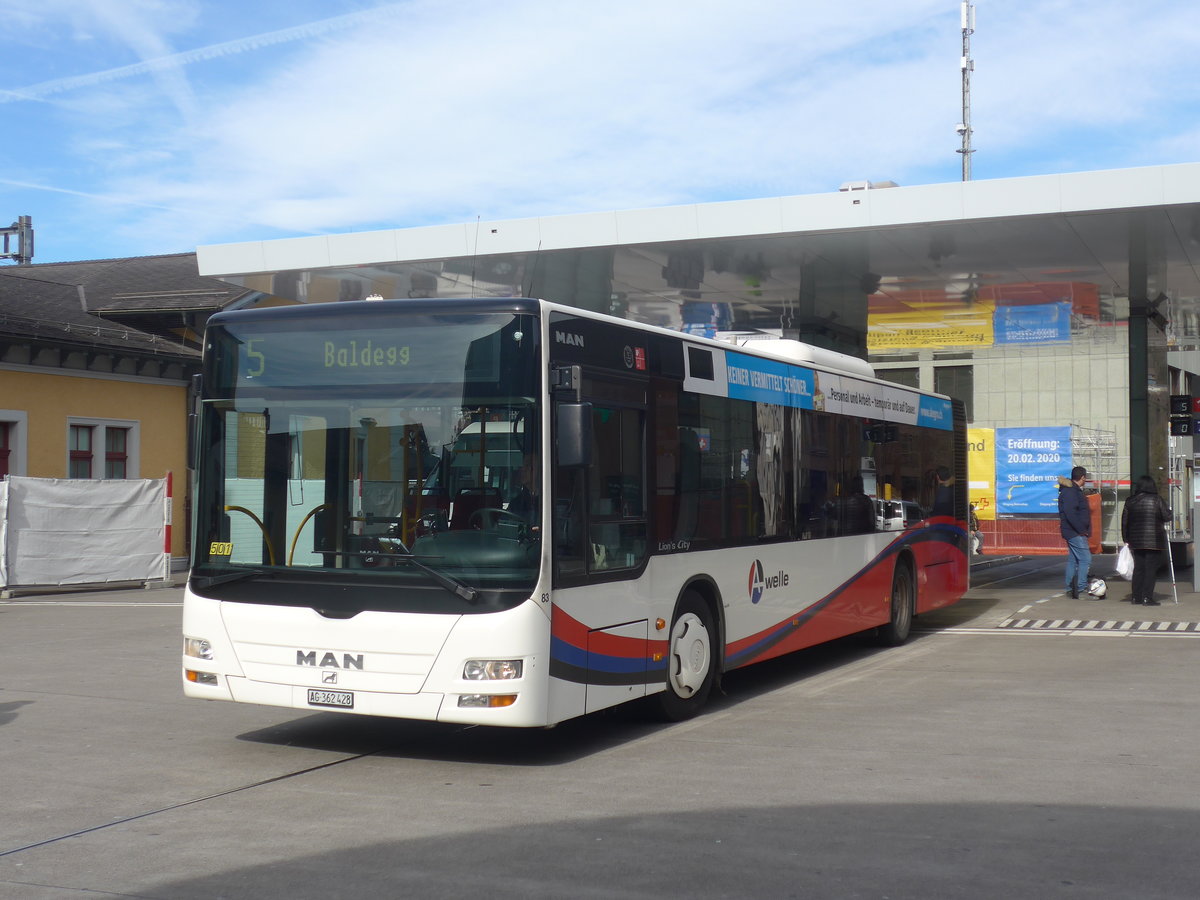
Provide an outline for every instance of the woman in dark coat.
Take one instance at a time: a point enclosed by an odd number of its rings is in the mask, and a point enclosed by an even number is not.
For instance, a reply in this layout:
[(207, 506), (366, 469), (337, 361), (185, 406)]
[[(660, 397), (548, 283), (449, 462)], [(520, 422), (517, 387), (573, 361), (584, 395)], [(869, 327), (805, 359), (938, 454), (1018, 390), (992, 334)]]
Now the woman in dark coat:
[(1153, 598), (1155, 580), (1162, 563), (1161, 551), (1166, 547), (1165, 524), (1170, 520), (1170, 511), (1165, 502), (1158, 493), (1154, 479), (1146, 474), (1137, 479), (1133, 492), (1127, 499), (1122, 511), (1121, 528), (1122, 540), (1131, 547), (1134, 563), (1132, 580), (1132, 603), (1151, 606), (1161, 605)]

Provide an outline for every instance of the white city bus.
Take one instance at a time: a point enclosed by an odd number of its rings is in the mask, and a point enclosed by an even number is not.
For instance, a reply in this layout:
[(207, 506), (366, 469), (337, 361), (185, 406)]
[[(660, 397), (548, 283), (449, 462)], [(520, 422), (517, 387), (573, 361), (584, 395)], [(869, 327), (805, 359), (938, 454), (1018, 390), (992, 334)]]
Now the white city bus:
[[(183, 685), (189, 697), (448, 722), (540, 727), (644, 696), (671, 719), (695, 714), (723, 672), (849, 634), (871, 631), (887, 644), (905, 641), (914, 615), (957, 602), (967, 587), (965, 420), (960, 403), (875, 379), (865, 362), (789, 341), (757, 341), (740, 347), (536, 300), (488, 298), (328, 303), (222, 313), (207, 328), (198, 428), (194, 552), (184, 607)], [(879, 507), (895, 501), (907, 512), (903, 524), (880, 525)]]

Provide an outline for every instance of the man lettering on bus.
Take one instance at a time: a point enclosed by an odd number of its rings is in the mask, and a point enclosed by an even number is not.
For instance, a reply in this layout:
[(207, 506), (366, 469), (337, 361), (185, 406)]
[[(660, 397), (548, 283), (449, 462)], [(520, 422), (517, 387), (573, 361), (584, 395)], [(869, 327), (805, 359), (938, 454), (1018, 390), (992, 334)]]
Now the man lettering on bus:
[(1078, 599), (1081, 591), (1086, 589), (1091, 556), (1089, 545), (1091, 529), (1091, 513), (1082, 488), (1087, 479), (1086, 468), (1076, 465), (1071, 472), (1070, 479), (1060, 479), (1058, 504), (1061, 534), (1067, 544), (1068, 556), (1065, 573), (1066, 589), (1074, 599)]

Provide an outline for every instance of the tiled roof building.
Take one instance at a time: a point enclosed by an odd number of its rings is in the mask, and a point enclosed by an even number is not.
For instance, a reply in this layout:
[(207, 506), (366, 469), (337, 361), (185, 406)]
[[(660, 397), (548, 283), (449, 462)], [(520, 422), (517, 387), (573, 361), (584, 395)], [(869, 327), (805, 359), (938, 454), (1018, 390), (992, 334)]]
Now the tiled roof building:
[[(54, 478), (157, 478), (176, 473), (175, 522), (186, 523), (186, 433), (191, 375), (199, 371), (204, 324), (213, 312), (255, 299), (262, 295), (198, 274), (195, 253), (148, 257), (25, 265), (0, 265), (0, 474)], [(172, 557), (186, 555), (185, 528), (176, 528), (173, 535)]]

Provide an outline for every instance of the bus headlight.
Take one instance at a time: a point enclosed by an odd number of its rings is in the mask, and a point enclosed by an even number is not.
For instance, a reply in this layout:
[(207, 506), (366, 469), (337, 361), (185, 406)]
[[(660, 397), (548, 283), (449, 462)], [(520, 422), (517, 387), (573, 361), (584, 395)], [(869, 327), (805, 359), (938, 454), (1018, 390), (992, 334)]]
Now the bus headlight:
[(517, 701), (517, 694), (484, 695), (480, 694), (460, 695), (458, 699), (458, 707), (463, 708), (503, 708), (511, 706)]
[(512, 660), (469, 660), (465, 663), (463, 674), (464, 680), (480, 681), (521, 679), (523, 671), (523, 661), (519, 659)]
[(207, 660), (214, 660), (214, 655), (211, 643), (205, 639), (186, 637), (184, 639), (184, 656)]

